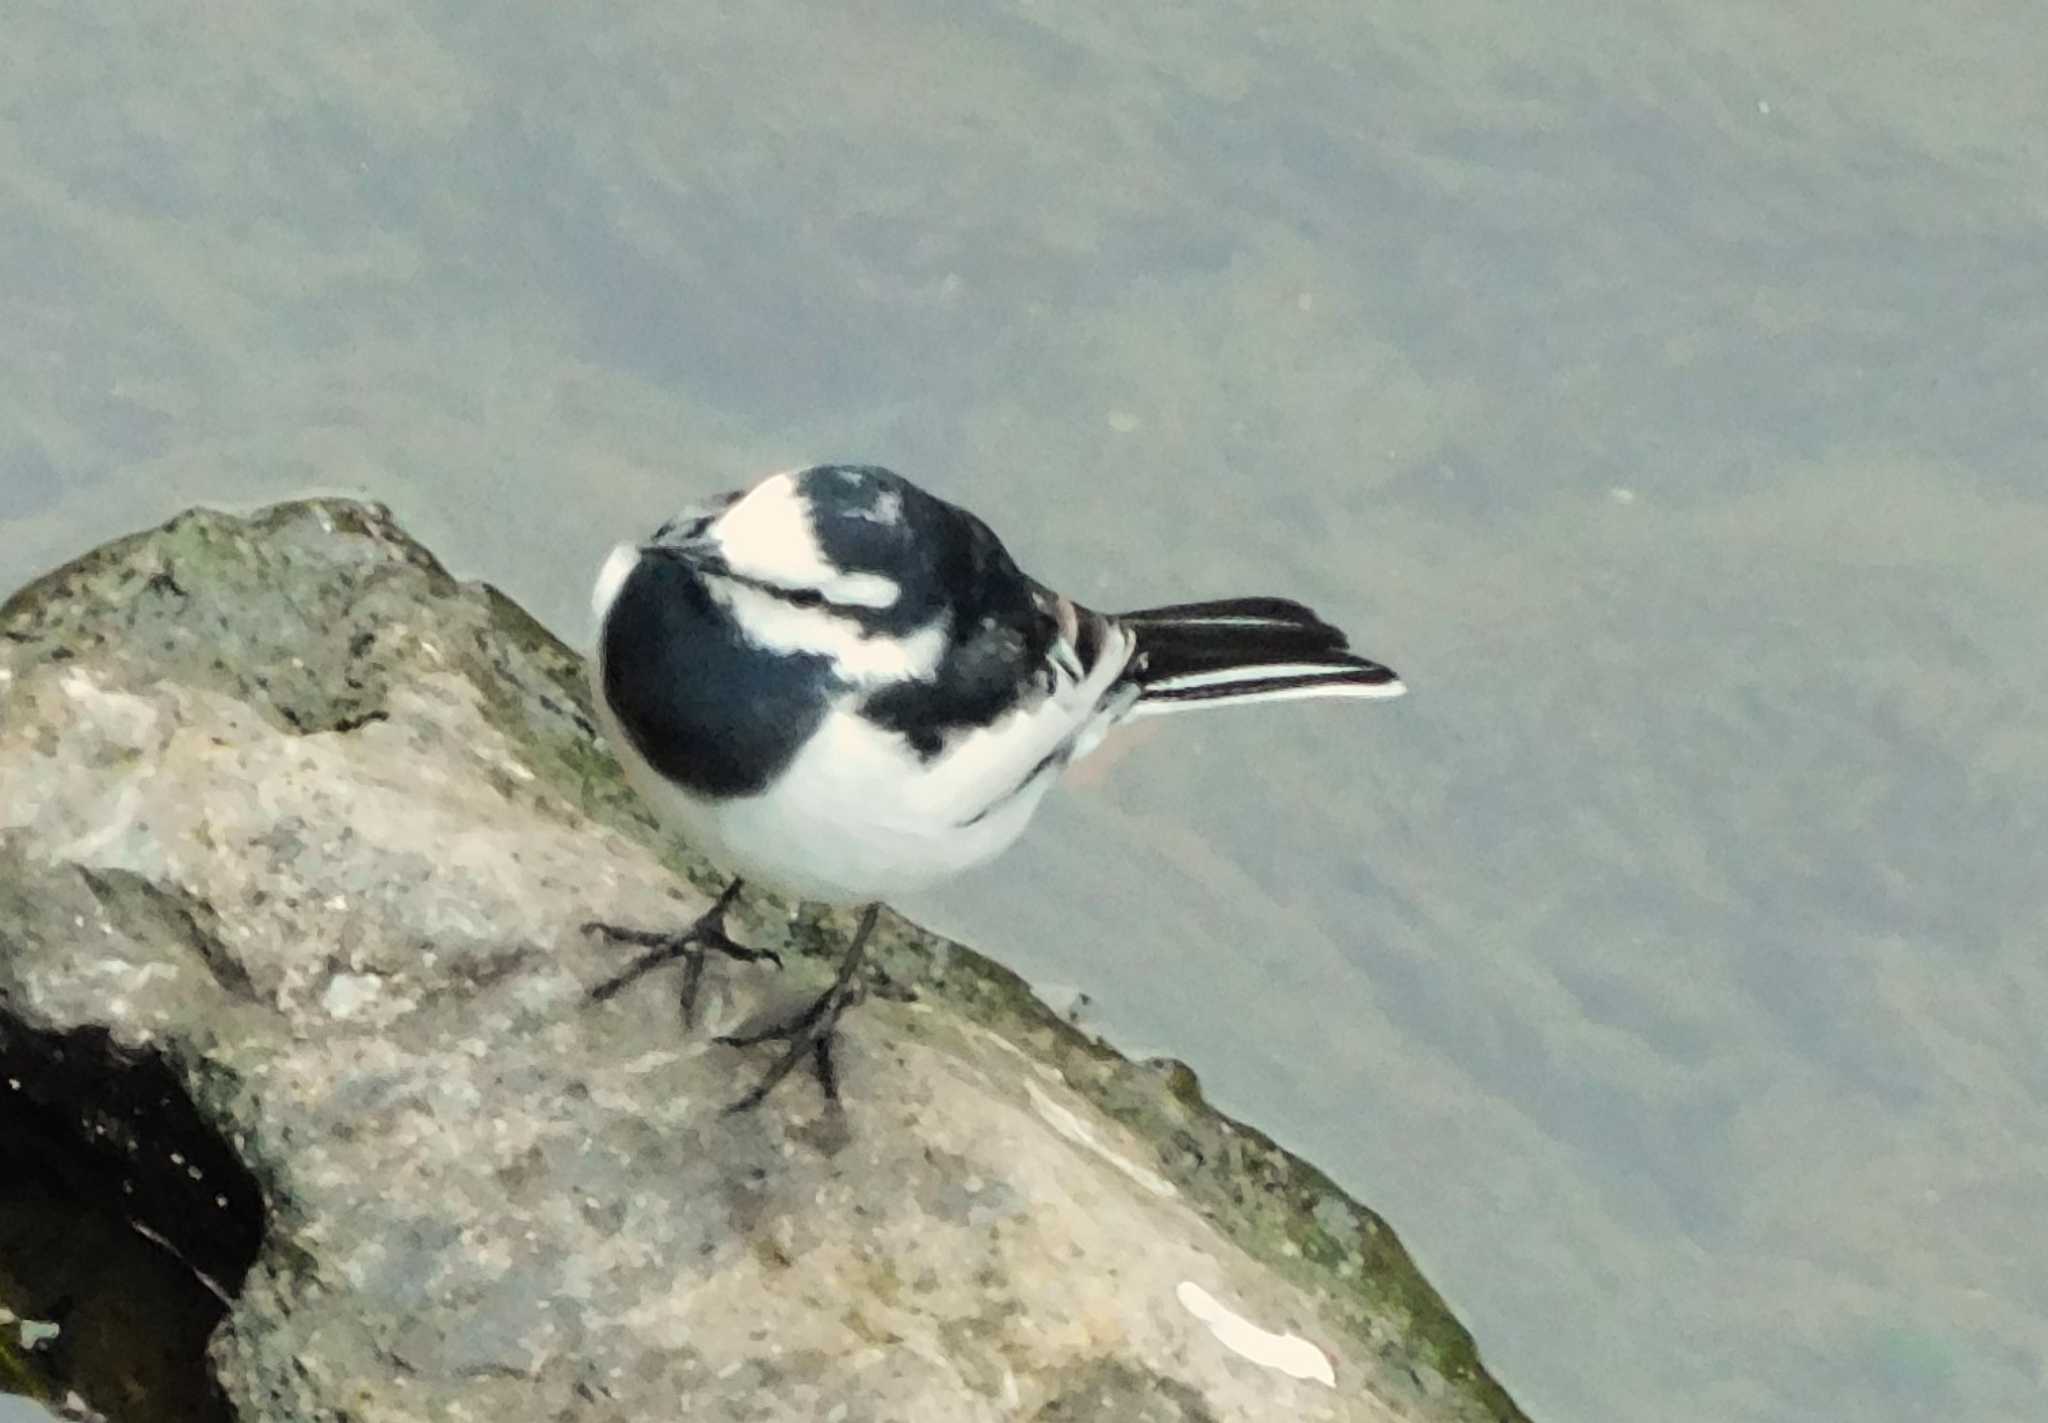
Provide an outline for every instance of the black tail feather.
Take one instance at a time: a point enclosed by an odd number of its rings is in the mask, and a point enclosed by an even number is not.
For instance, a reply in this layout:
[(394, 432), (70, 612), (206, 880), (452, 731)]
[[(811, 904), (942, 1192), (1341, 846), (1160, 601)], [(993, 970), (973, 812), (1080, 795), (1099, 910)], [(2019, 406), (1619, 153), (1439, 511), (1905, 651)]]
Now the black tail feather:
[(1120, 620), (1133, 624), (1211, 624), (1292, 626), (1319, 630), (1343, 642), (1343, 634), (1301, 603), (1282, 598), (1255, 596), (1169, 605), (1119, 614)]
[(1138, 643), (1132, 674), (1140, 689), (1139, 706), (1162, 710), (1193, 703), (1323, 695), (1392, 696), (1403, 690), (1392, 670), (1350, 651), (1347, 636), (1301, 604), (1280, 598), (1253, 597), (1152, 608), (1118, 615), (1117, 620), (1133, 632)]

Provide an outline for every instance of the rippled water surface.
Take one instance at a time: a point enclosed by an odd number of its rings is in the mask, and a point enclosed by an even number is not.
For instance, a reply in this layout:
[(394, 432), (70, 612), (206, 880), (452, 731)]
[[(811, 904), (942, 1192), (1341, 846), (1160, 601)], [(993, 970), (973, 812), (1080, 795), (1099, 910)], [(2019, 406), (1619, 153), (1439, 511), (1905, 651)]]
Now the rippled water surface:
[(322, 488), (383, 498), (462, 572), (491, 579), (579, 640), (589, 575), (611, 541), (757, 471), (820, 456), (884, 461), (986, 514), (1034, 572), (1105, 606), (1268, 589), (1309, 598), (1412, 681), (1409, 700), (1151, 723), (1104, 750), (1017, 853), (921, 910), (1047, 984), (1081, 987), (1122, 1044), (1186, 1056), (1221, 1102), (1304, 1151), (1393, 1220), (1526, 1408), (1549, 1420), (2035, 1419), (2048, 1382), (2048, 873), (2048, 610), (2048, 102), (2038, 8), (2025, 0), (1965, 4), (1318, 7), (872, 4), (859, 7), (369, 3), (167, 11), (79, 0), (10, 12), (0, 100), (0, 587), (194, 500), (241, 504)]

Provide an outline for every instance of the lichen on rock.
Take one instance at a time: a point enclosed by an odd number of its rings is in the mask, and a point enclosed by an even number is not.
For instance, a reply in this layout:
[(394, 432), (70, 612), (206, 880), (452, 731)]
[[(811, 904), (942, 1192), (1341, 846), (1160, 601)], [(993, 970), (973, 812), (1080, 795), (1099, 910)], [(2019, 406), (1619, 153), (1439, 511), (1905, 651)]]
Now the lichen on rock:
[[(843, 1119), (798, 1080), (753, 1114), (718, 1113), (759, 1065), (708, 1034), (820, 978), (844, 918), (748, 899), (739, 932), (789, 959), (790, 971), (715, 963), (699, 1030), (683, 1032), (672, 994), (650, 983), (602, 1006), (586, 999), (617, 953), (577, 931), (585, 919), (679, 924), (701, 909), (716, 873), (658, 837), (593, 732), (578, 658), (495, 590), (458, 581), (375, 506), (320, 499), (238, 517), (201, 511), (83, 557), (0, 606), (0, 1030), (27, 1044), (95, 1034), (127, 1059), (155, 1063), (243, 1173), (263, 1235), (211, 1347), (220, 1387), (245, 1419), (816, 1418), (935, 1420), (1096, 1417), (1090, 1399), (1146, 1398), (1130, 1418), (1519, 1418), (1385, 1226), (1310, 1167), (1208, 1108), (1185, 1067), (1129, 1063), (1052, 1015), (1005, 969), (888, 916), (873, 955), (878, 989), (845, 1026)], [(1198, 1297), (1328, 1358), (1335, 1385), (1227, 1349), (1181, 1299)], [(195, 1261), (212, 1232), (200, 1211), (183, 1220)]]

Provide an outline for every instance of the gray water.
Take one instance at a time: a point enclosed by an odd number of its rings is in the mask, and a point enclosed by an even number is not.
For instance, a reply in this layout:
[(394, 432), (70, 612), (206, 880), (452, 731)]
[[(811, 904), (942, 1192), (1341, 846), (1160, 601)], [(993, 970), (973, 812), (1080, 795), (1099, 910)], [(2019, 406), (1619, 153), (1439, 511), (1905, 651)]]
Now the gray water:
[(0, 88), (0, 587), (193, 501), (239, 504), (319, 489), (380, 497), (448, 558), (581, 639), (588, 578), (607, 547), (702, 493), (809, 458), (877, 459), (980, 511), (1038, 575), (1107, 607), (1256, 590), (1307, 598), (1411, 680), (1410, 699), (1152, 722), (1104, 749), (1016, 853), (919, 910), (1047, 985), (1080, 987), (1120, 1044), (1189, 1059), (1220, 1102), (1304, 1152), (1391, 1219), (1524, 1406), (1551, 1420), (2038, 1419), (2048, 1383), (2047, 721), (2048, 35), (2031, 0), (1968, 4), (1304, 7), (915, 4), (741, 6), (370, 3), (165, 9), (71, 0), (9, 10)]

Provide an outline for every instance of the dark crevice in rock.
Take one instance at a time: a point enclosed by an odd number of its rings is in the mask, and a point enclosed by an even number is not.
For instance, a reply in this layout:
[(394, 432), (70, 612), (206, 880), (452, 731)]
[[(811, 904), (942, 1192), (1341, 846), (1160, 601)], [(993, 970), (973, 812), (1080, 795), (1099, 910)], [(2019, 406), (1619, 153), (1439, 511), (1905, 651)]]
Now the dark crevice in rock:
[(381, 709), (375, 709), (353, 716), (343, 718), (335, 723), (331, 729), (334, 733), (344, 734), (355, 731), (369, 724), (388, 721), (389, 713)]
[(178, 1075), (158, 1054), (123, 1050), (101, 1029), (47, 1032), (15, 1020), (0, 999), (0, 1150), (9, 1165), (0, 1178), (0, 1291), (17, 1314), (58, 1324), (60, 1332), (30, 1360), (53, 1395), (74, 1390), (121, 1423), (230, 1423), (234, 1416), (207, 1366), (206, 1345), (262, 1245), (265, 1217), (262, 1192), (233, 1150), (202, 1119)]
[(1200, 1394), (1190, 1386), (1124, 1360), (1102, 1357), (1072, 1371), (1060, 1391), (1031, 1416), (1033, 1423), (1092, 1423), (1113, 1418), (1121, 1423), (1216, 1423), (1215, 1415), (1203, 1404)]
[(189, 597), (187, 590), (177, 579), (172, 565), (168, 561), (156, 572), (148, 577), (144, 585), (146, 590), (157, 593), (170, 595), (182, 600)]
[(222, 935), (212, 909), (204, 903), (175, 890), (162, 887), (133, 872), (105, 869), (80, 869), (80, 873), (96, 899), (117, 922), (132, 925), (156, 923), (167, 929), (169, 937), (188, 946), (223, 990), (247, 1002), (260, 1002), (260, 997), (242, 962), (233, 954)]

